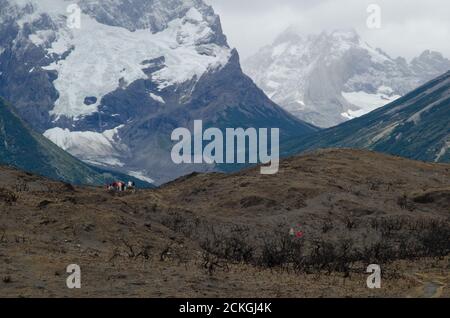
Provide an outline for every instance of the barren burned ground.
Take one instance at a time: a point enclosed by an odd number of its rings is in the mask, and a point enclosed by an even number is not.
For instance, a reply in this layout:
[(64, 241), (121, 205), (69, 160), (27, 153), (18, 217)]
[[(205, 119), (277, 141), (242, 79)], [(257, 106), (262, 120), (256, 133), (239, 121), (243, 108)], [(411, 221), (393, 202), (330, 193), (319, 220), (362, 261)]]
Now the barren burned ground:
[[(115, 194), (100, 188), (75, 187), (8, 168), (0, 169), (0, 296), (7, 297), (330, 297), (449, 297), (450, 209), (450, 165), (424, 163), (357, 150), (326, 150), (283, 160), (277, 175), (261, 175), (257, 167), (231, 175), (215, 174), (201, 174), (187, 176), (155, 190), (140, 190), (135, 193)], [(82, 289), (71, 290), (66, 287), (66, 267), (70, 264), (79, 264), (82, 272)], [(382, 288), (373, 290), (366, 287), (366, 269), (369, 264), (379, 264), (382, 269)]]

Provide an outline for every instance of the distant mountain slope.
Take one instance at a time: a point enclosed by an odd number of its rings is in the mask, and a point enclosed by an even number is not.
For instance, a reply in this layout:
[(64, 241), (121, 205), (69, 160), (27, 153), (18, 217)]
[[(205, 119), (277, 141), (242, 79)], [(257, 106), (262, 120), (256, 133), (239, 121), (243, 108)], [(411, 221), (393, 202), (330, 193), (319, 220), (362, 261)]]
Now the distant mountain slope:
[[(159, 184), (194, 171), (204, 171), (218, 167), (198, 165), (181, 166), (173, 164), (170, 154), (172, 144), (171, 132), (180, 126), (192, 128), (193, 120), (203, 120), (205, 126), (226, 127), (280, 128), (282, 139), (316, 131), (316, 128), (297, 119), (270, 100), (241, 70), (238, 53), (229, 47), (222, 31), (220, 20), (211, 7), (202, 0), (109, 0), (99, 1), (77, 0), (72, 1), (0, 0), (0, 75), (0, 95), (11, 101), (20, 117), (60, 147), (88, 164), (136, 176), (144, 180), (153, 179)], [(68, 4), (78, 4), (82, 12), (80, 28), (70, 28), (67, 23), (67, 8)]]
[(13, 166), (21, 169), (54, 179), (77, 184), (102, 185), (109, 180), (112, 180), (117, 177), (126, 177), (92, 168), (75, 158), (58, 147), (40, 134), (34, 132), (25, 125), (13, 112), (10, 106), (0, 98), (0, 164)]
[(288, 154), (296, 153), (311, 149), (337, 147), (363, 148), (418, 160), (434, 162), (450, 162), (450, 71), (429, 82), (394, 102), (386, 106), (376, 110), (364, 116), (350, 121), (333, 128), (322, 131), (308, 138), (303, 138), (293, 141), (284, 152)]
[(353, 30), (339, 30), (323, 32), (316, 35), (305, 35), (291, 27), (276, 39), (274, 43), (261, 49), (258, 53), (243, 61), (244, 71), (278, 104), (301, 119), (321, 127), (331, 127), (353, 118), (359, 117), (375, 109), (391, 102), (450, 69), (450, 61), (437, 52), (426, 51), (409, 63), (403, 58), (393, 58), (381, 50), (370, 46)]

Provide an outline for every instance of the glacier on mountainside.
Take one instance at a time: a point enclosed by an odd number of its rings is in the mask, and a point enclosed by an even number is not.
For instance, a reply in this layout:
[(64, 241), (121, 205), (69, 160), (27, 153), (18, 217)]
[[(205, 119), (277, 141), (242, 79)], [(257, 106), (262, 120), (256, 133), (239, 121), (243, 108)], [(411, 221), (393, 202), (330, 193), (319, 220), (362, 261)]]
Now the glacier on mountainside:
[(158, 184), (194, 172), (214, 171), (222, 169), (213, 165), (175, 165), (171, 159), (171, 132), (178, 127), (190, 127), (195, 119), (201, 119), (208, 125), (218, 126), (280, 127), (282, 137), (287, 138), (313, 132), (316, 128), (293, 117), (270, 100), (242, 71), (238, 51), (229, 47), (221, 26), (220, 19), (211, 6), (199, 0), (0, 0), (0, 95), (11, 101), (18, 115), (36, 130), (61, 147), (86, 162), (114, 171), (132, 174), (144, 180), (154, 180)]
[[(200, 78), (205, 72), (224, 66), (229, 60), (231, 53), (229, 48), (213, 43), (207, 43), (213, 33), (206, 18), (194, 7), (190, 8), (182, 18), (177, 18), (169, 22), (164, 30), (154, 33), (149, 29), (139, 29), (131, 31), (123, 27), (103, 24), (87, 14), (81, 14), (81, 28), (67, 28), (65, 14), (66, 7), (64, 1), (37, 1), (32, 4), (37, 7), (30, 16), (26, 16), (20, 21), (30, 23), (41, 17), (40, 12), (49, 12), (57, 28), (37, 31), (28, 36), (35, 45), (44, 47), (48, 56), (62, 56), (66, 54), (65, 58), (57, 59), (43, 69), (57, 71), (59, 77), (53, 82), (60, 95), (51, 114), (56, 122), (61, 116), (77, 119), (98, 111), (98, 106), (104, 96), (118, 88), (123, 88), (139, 79), (147, 79), (149, 75), (145, 74), (146, 61), (161, 57), (165, 58), (164, 67), (152, 74), (152, 80), (158, 84), (158, 89), (185, 82), (194, 78)], [(85, 97), (96, 96), (97, 102), (91, 105), (84, 105)], [(48, 4), (58, 2), (58, 7)]]

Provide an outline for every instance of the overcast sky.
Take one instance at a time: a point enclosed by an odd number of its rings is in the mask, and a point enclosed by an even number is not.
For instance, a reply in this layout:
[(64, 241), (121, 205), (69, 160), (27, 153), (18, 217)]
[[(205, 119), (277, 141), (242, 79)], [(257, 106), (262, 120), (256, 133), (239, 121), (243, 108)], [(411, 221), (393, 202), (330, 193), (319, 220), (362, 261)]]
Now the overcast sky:
[[(450, 0), (444, 0), (276, 0), (207, 0), (221, 17), (224, 30), (228, 38), (230, 45), (237, 48), (244, 59), (255, 52), (261, 47), (271, 43), (277, 35), (293, 24), (305, 33), (317, 33), (325, 29), (348, 28), (355, 28), (370, 45), (381, 48), (393, 57), (403, 56), (409, 59), (419, 54), (426, 49), (441, 51), (445, 56), (450, 57)], [(370, 14), (367, 10), (369, 4), (378, 4), (381, 9), (381, 29), (368, 29), (366, 22)]]

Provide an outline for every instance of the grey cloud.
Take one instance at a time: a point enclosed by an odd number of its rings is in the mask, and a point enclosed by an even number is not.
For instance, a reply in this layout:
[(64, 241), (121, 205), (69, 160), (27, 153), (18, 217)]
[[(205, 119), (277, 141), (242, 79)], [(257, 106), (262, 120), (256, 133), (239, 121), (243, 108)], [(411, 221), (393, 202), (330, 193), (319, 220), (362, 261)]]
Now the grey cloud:
[[(444, 0), (329, 0), (208, 0), (221, 16), (225, 32), (229, 39), (230, 44), (237, 47), (243, 57), (247, 57), (258, 50), (262, 46), (271, 43), (277, 35), (289, 26), (294, 25), (304, 33), (316, 33), (326, 29), (347, 28), (351, 27), (356, 29), (369, 44), (382, 48), (394, 57), (399, 55), (411, 58), (419, 54), (426, 49), (441, 51), (445, 56), (450, 57), (450, 20), (447, 16), (450, 12), (450, 1)], [(373, 3), (379, 4), (382, 10), (382, 27), (379, 31), (367, 29), (366, 22), (368, 15), (366, 11), (368, 5)]]

